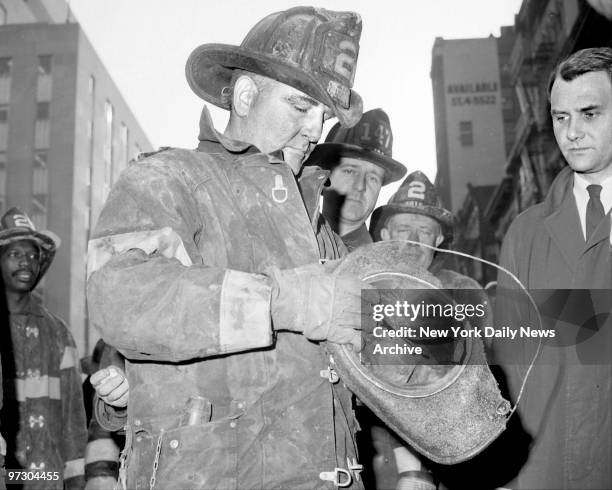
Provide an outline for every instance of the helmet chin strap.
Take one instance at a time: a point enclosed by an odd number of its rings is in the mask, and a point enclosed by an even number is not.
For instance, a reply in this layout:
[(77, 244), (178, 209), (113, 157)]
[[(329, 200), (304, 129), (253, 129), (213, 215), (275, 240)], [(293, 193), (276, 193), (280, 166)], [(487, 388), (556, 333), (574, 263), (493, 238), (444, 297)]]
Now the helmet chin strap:
[[(538, 314), (537, 318), (539, 329), (543, 328), (540, 311), (535, 301), (527, 289), (515, 275), (507, 269), (492, 262), (466, 253), (440, 248), (411, 240), (402, 240), (405, 242), (427, 248), (437, 252), (450, 254), (474, 260), (493, 267), (505, 273), (524, 291), (533, 307)], [(542, 336), (538, 341), (537, 348), (526, 372), (514, 405), (509, 412), (508, 419), (512, 416), (516, 409), (522, 396), (528, 378), (542, 349)]]

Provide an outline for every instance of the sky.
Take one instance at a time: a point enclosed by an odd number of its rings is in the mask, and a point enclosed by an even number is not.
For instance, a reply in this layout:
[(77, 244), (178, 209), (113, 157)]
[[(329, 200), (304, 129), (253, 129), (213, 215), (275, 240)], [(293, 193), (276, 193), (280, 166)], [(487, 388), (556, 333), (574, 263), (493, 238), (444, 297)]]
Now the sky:
[[(197, 145), (198, 121), (204, 102), (191, 92), (184, 77), (185, 61), (196, 46), (207, 43), (239, 44), (252, 26), (265, 15), (305, 3), (273, 0), (70, 0), (70, 7), (154, 147), (165, 146), (193, 148)], [(432, 48), (436, 37), (451, 39), (499, 36), (500, 25), (513, 25), (522, 0), (334, 0), (314, 4), (332, 10), (352, 10), (361, 14), (363, 25), (354, 88), (364, 99), (364, 110), (383, 108), (390, 117), (394, 140), (393, 157), (408, 167), (408, 171), (423, 170), (433, 181), (436, 171), (436, 159), (432, 93), (430, 74)], [(210, 106), (216, 128), (223, 131), (227, 120), (227, 112)], [(378, 203), (386, 203), (398, 184), (384, 187)], [(324, 135), (333, 124), (333, 120), (325, 125)]]

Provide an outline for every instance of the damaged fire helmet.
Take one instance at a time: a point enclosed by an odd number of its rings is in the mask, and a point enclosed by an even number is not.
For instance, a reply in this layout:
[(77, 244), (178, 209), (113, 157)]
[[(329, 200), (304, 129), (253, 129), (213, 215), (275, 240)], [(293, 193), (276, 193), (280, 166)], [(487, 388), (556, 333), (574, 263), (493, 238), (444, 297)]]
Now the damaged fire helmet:
[[(359, 355), (347, 346), (329, 343), (328, 349), (335, 368), (344, 382), (368, 407), (413, 448), (433, 461), (445, 464), (455, 464), (471, 458), (488, 446), (505, 428), (511, 404), (503, 398), (487, 363), (481, 339), (462, 335), (439, 339), (418, 337), (407, 339), (383, 338), (379, 344), (390, 348), (398, 344), (414, 348), (420, 347), (423, 355), (394, 355), (391, 364), (372, 355), (372, 330), (364, 327), (365, 347)], [(411, 245), (400, 241), (386, 241), (360, 247), (345, 258), (336, 272), (355, 274), (376, 288), (372, 300), (368, 299), (368, 290), (364, 290), (364, 309), (370, 300), (389, 305), (404, 294), (416, 302), (432, 304), (453, 304), (440, 281), (426, 270), (416, 265), (405, 248)], [(386, 324), (376, 324), (380, 331), (392, 329), (400, 332), (404, 323), (397, 318)], [(465, 319), (459, 322), (459, 327), (467, 332), (473, 329), (469, 321)], [(427, 325), (443, 328), (447, 322), (428, 319)]]

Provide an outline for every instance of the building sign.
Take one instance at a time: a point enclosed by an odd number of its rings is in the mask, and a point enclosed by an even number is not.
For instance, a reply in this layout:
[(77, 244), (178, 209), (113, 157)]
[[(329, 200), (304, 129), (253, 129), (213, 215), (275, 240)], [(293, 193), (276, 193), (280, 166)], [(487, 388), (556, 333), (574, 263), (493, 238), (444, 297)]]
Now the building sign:
[(471, 106), (494, 105), (497, 103), (498, 82), (477, 82), (475, 83), (449, 84), (447, 88), (447, 93), (452, 95), (450, 102), (450, 106)]

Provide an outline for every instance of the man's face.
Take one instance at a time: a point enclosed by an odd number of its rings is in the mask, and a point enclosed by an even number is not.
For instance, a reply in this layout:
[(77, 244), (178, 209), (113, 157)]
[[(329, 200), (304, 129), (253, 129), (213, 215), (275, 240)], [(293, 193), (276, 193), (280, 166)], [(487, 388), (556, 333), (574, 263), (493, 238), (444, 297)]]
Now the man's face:
[(584, 74), (568, 82), (558, 78), (554, 82), (551, 93), (551, 113), (555, 138), (567, 162), (574, 171), (583, 174), (585, 178), (591, 182), (600, 182), (612, 174), (612, 83), (608, 74), (601, 71)]
[(251, 141), (262, 153), (270, 153), (282, 149), (284, 159), (296, 174), (300, 171), (302, 164), (308, 157), (321, 136), (324, 121), (332, 116), (331, 109), (300, 91), (282, 83), (269, 79), (259, 92), (249, 111), (248, 117), (251, 130)]
[(332, 197), (339, 197), (339, 221), (348, 224), (359, 226), (364, 223), (375, 207), (384, 177), (384, 169), (370, 162), (347, 157), (341, 157), (339, 165), (335, 167), (330, 176), (330, 186), (325, 190), (326, 198)]
[[(442, 242), (444, 238), (442, 234), (441, 225), (434, 219), (425, 215), (409, 213), (400, 213), (390, 217), (380, 233), (382, 240), (408, 240), (436, 247)], [(419, 247), (419, 251), (415, 250), (414, 258), (422, 267), (427, 268), (431, 265), (433, 259), (434, 251), (426, 247)]]
[(25, 293), (32, 290), (38, 277), (40, 270), (40, 254), (38, 246), (30, 240), (21, 240), (6, 245), (2, 250), (0, 258), (0, 262), (2, 270), (2, 275), (5, 286), (9, 292)]

